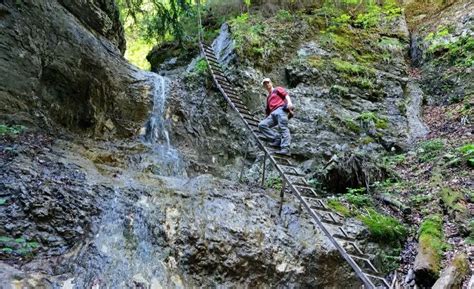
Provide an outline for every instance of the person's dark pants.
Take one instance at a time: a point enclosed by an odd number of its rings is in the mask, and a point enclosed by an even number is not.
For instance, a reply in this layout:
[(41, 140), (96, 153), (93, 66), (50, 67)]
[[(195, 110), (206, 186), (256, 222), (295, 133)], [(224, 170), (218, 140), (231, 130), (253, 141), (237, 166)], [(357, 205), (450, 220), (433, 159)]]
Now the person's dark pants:
[[(287, 113), (283, 110), (283, 106), (271, 112), (271, 114), (261, 121), (258, 126), (263, 135), (267, 138), (271, 140), (276, 141), (280, 140), (280, 146), (283, 150), (283, 148), (289, 149), (291, 138), (290, 131), (288, 127), (288, 118)], [(278, 126), (278, 131), (272, 128), (276, 126)]]

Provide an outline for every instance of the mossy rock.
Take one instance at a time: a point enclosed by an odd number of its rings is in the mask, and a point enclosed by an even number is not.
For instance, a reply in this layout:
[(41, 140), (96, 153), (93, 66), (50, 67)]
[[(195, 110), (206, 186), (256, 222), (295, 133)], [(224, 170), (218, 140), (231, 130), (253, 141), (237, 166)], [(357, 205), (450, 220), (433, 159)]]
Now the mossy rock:
[(415, 259), (414, 267), (417, 284), (426, 287), (431, 287), (439, 276), (439, 272), (441, 268), (441, 262), (442, 254), (446, 247), (446, 242), (445, 244), (442, 228), (442, 217), (439, 215), (430, 215), (424, 219), (420, 226), (418, 242), (418, 253)]

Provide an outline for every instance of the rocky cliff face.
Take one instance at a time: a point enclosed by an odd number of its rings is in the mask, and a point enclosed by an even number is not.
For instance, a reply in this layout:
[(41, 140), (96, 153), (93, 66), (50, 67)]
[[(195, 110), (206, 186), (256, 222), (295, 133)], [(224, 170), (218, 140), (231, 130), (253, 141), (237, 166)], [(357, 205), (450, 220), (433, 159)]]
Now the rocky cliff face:
[(108, 135), (129, 136), (134, 134), (145, 119), (151, 103), (148, 93), (151, 88), (139, 74), (136, 69), (125, 61), (121, 55), (125, 47), (125, 43), (117, 9), (113, 1), (28, 1), (1, 1), (0, 6), (0, 24), (2, 31), (0, 38), (1, 47), (0, 72), (1, 77), (0, 98), (2, 117), (4, 121), (15, 123), (26, 123), (30, 126), (43, 126), (54, 127), (58, 124), (74, 131), (104, 136)]

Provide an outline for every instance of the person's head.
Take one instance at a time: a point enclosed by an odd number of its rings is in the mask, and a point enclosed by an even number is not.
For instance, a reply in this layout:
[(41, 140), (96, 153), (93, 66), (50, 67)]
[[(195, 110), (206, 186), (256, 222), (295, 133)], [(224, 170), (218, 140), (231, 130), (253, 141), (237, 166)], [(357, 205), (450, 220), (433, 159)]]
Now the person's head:
[(273, 85), (270, 79), (268, 78), (264, 78), (261, 83), (264, 88), (268, 91), (270, 92), (273, 88)]

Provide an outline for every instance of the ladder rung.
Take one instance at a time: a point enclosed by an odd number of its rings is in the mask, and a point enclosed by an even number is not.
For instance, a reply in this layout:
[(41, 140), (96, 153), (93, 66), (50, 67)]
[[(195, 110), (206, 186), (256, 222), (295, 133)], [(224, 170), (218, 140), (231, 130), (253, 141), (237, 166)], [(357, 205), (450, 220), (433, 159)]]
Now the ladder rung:
[(215, 54), (214, 50), (213, 50), (210, 48), (204, 48), (204, 52), (207, 56), (211, 56), (217, 60), (217, 58)]
[(322, 220), (323, 222), (332, 224), (342, 226), (343, 224), (343, 223), (336, 219), (332, 213), (330, 211), (326, 213), (321, 215), (322, 216)]
[(216, 73), (214, 75), (217, 79), (222, 80), (222, 82), (226, 85), (227, 85), (226, 82), (229, 83), (229, 81), (226, 77)]
[(247, 117), (246, 115), (242, 115), (242, 116), (247, 122), (251, 122), (257, 126), (258, 126), (258, 124), (259, 122), (252, 118)]
[(207, 57), (208, 62), (210, 62), (219, 68), (221, 68), (220, 65), (220, 64), (217, 59), (212, 56), (208, 54), (206, 54), (206, 59)]
[(246, 113), (248, 112), (241, 112), (242, 115), (245, 115), (253, 118), (254, 120), (259, 121), (259, 120), (255, 118), (255, 116), (250, 112)]
[(252, 118), (252, 115), (241, 113), (242, 117), (249, 120), (256, 122), (257, 124), (261, 121), (257, 119), (256, 120), (253, 116)]
[(217, 62), (213, 59), (209, 57), (207, 57), (208, 64), (213, 70), (221, 72), (224, 72), (221, 66), (219, 65), (221, 64)]
[[(296, 169), (296, 166), (292, 164), (290, 160), (288, 159), (282, 158), (278, 158), (278, 156), (273, 156), (273, 159), (274, 157), (276, 164), (277, 162), (277, 165), (285, 167), (295, 167)], [(284, 162), (286, 163), (283, 163)]]
[(245, 105), (244, 104), (240, 99), (235, 99), (234, 97), (227, 95), (227, 97), (233, 102), (241, 105)]
[(367, 277), (378, 280), (382, 281), (383, 283), (387, 288), (391, 288), (391, 286), (387, 280), (385, 278), (371, 274), (363, 272)]
[(367, 255), (359, 248), (355, 242), (352, 241), (347, 243), (349, 245), (353, 247), (351, 248), (354, 248), (356, 252), (356, 254), (360, 255), (362, 257), (367, 257)]
[(235, 106), (239, 108), (248, 110), (250, 112), (247, 107), (248, 106), (238, 103), (236, 103)]
[(292, 172), (284, 171), (284, 173), (288, 175), (301, 177), (305, 177), (305, 175), (303, 174)]
[(341, 227), (338, 227), (338, 229), (341, 233), (342, 234), (335, 233), (337, 234), (333, 234), (333, 237), (344, 240), (348, 241), (352, 241), (352, 242), (356, 241), (356, 239), (348, 235), (346, 231)]
[(215, 66), (212, 67), (213, 73), (214, 75), (219, 77), (222, 78), (227, 79), (227, 77), (225, 76), (223, 71), (219, 68)]
[(348, 254), (351, 258), (365, 262), (368, 266), (369, 264), (370, 269), (376, 273), (380, 273), (379, 272), (368, 258), (360, 257), (356, 255), (350, 254)]
[(211, 46), (203, 46), (204, 49), (209, 52), (213, 54), (215, 54), (215, 52)]

